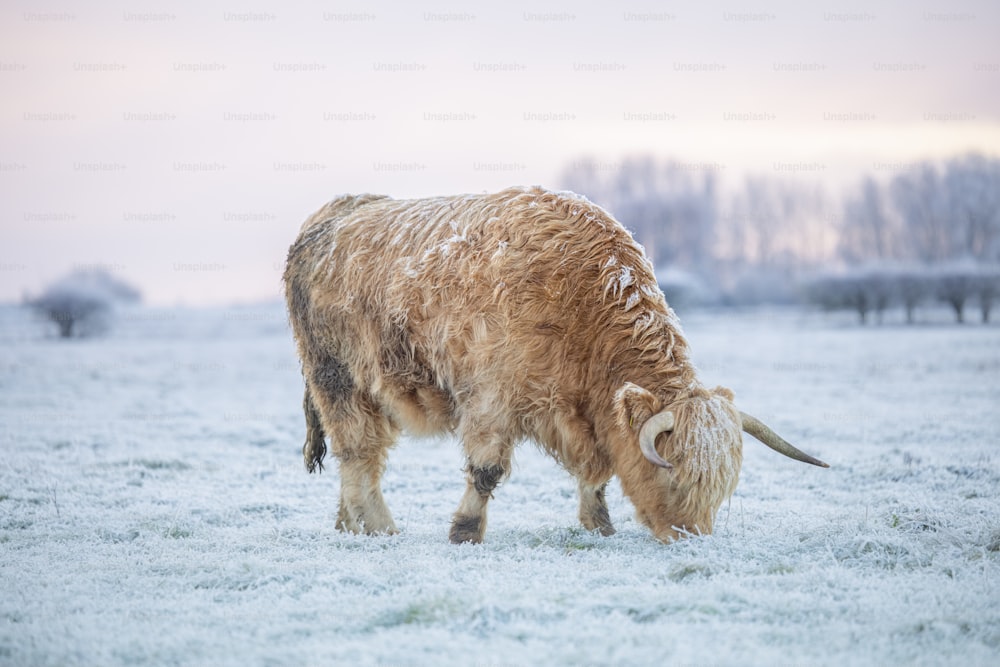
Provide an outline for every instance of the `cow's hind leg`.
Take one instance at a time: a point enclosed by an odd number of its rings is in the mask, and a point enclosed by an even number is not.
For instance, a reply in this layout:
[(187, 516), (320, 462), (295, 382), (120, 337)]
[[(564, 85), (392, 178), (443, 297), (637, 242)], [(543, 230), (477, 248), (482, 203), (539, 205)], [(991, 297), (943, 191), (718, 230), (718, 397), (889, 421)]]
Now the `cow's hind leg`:
[(361, 399), (356, 401), (349, 419), (340, 420), (342, 430), (335, 436), (331, 436), (331, 445), (340, 462), (341, 494), (337, 525), (337, 529), (353, 532), (394, 534), (398, 532), (383, 496), (380, 483), (385, 467), (388, 451), (398, 437), (398, 431), (385, 416), (378, 407), (368, 400)]
[(487, 506), (494, 489), (509, 472), (512, 452), (512, 439), (476, 429), (463, 428), (463, 442), (467, 457), (466, 473), (467, 487), (459, 506), (454, 516), (450, 531), (450, 541), (457, 544), (465, 542), (480, 543), (486, 530)]
[[(358, 533), (398, 533), (381, 491), (380, 482), (389, 449), (398, 437), (398, 431), (371, 397), (355, 385), (345, 366), (329, 358), (314, 366), (310, 375), (309, 392), (312, 402), (322, 424), (322, 429), (329, 438), (332, 452), (338, 458), (341, 481), (340, 506), (336, 525), (338, 529)], [(310, 461), (307, 453), (307, 467)]]

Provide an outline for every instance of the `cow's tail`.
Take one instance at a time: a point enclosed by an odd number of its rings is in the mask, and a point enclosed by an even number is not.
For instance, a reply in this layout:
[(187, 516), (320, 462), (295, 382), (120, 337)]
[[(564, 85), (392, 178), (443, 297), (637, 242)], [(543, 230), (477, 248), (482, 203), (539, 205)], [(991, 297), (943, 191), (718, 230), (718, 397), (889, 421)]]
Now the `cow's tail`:
[[(289, 249), (283, 278), (290, 322), (299, 347), (300, 358), (305, 362), (308, 351), (317, 349), (313, 339), (312, 321), (313, 309), (310, 298), (308, 280), (304, 277), (311, 275), (316, 265), (317, 255), (336, 244), (324, 242), (322, 237), (336, 233), (334, 222), (363, 206), (388, 197), (384, 195), (365, 194), (356, 196), (346, 195), (334, 199), (308, 218), (295, 241)], [(317, 409), (307, 383), (304, 396), (303, 406), (307, 430), (303, 453), (306, 468), (310, 473), (323, 470), (323, 460), (327, 452), (325, 435)]]
[(311, 393), (307, 384), (304, 395), (303, 407), (306, 423), (306, 439), (303, 448), (303, 455), (307, 472), (312, 473), (317, 471), (322, 472), (324, 468), (323, 460), (327, 452), (325, 440), (325, 433), (322, 426), (319, 414), (312, 399)]

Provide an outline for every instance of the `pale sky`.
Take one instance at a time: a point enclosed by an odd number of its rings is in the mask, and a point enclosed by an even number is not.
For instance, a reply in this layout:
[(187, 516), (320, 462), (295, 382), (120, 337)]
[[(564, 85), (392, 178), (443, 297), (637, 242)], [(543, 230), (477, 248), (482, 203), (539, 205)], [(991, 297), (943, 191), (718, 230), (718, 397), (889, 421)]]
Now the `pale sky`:
[(748, 173), (817, 180), (836, 193), (868, 173), (884, 176), (914, 160), (942, 158), (973, 150), (1000, 157), (1000, 4), (994, 1), (606, 3), (355, 2), (4, 2), (0, 20), (0, 301), (16, 301), (75, 267), (104, 266), (140, 288), (151, 304), (218, 304), (278, 298), (284, 256), (303, 219), (331, 197), (347, 192), (379, 192), (399, 197), (493, 190), (516, 184), (557, 185), (566, 164), (586, 156), (611, 172), (626, 156), (644, 152), (717, 172), (731, 184)]

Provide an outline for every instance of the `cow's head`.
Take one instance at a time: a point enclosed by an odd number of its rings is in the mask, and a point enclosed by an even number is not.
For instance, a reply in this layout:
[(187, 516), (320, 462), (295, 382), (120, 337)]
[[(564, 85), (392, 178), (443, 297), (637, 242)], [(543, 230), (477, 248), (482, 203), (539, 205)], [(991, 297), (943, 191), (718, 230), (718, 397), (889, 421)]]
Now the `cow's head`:
[(694, 386), (683, 393), (683, 397), (667, 403), (648, 390), (631, 383), (625, 383), (615, 395), (615, 408), (618, 431), (625, 439), (625, 453), (619, 452), (619, 475), (625, 492), (636, 506), (638, 518), (662, 541), (670, 541), (684, 535), (711, 533), (715, 516), (720, 506), (735, 491), (742, 461), (742, 431), (749, 433), (771, 448), (794, 459), (824, 467), (828, 465), (796, 449), (755, 418), (738, 410), (733, 403), (733, 393), (722, 386), (709, 390)]

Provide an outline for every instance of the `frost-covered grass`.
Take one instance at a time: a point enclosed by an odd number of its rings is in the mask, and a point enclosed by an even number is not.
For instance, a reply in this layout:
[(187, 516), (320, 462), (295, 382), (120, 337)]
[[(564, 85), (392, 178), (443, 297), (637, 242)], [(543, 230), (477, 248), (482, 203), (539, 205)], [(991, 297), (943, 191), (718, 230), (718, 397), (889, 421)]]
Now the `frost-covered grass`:
[(704, 380), (733, 387), (742, 408), (764, 419), (795, 444), (833, 464), (827, 471), (786, 460), (747, 438), (741, 486), (722, 510), (715, 535), (665, 546), (653, 541), (613, 483), (608, 499), (618, 534), (607, 539), (587, 533), (576, 522), (575, 486), (567, 474), (528, 444), (519, 449), (514, 476), (496, 492), (484, 545), (448, 545), (448, 522), (464, 488), (460, 448), (454, 441), (405, 441), (394, 451), (383, 487), (402, 534), (374, 539), (335, 532), (337, 470), (309, 477), (302, 465), (301, 378), (280, 307), (215, 312), (139, 311), (126, 314), (108, 338), (66, 342), (40, 338), (20, 310), (0, 310), (0, 665), (267, 664), (997, 664), (1000, 648), (1000, 328), (979, 326), (855, 327), (848, 318), (780, 311), (681, 314)]

